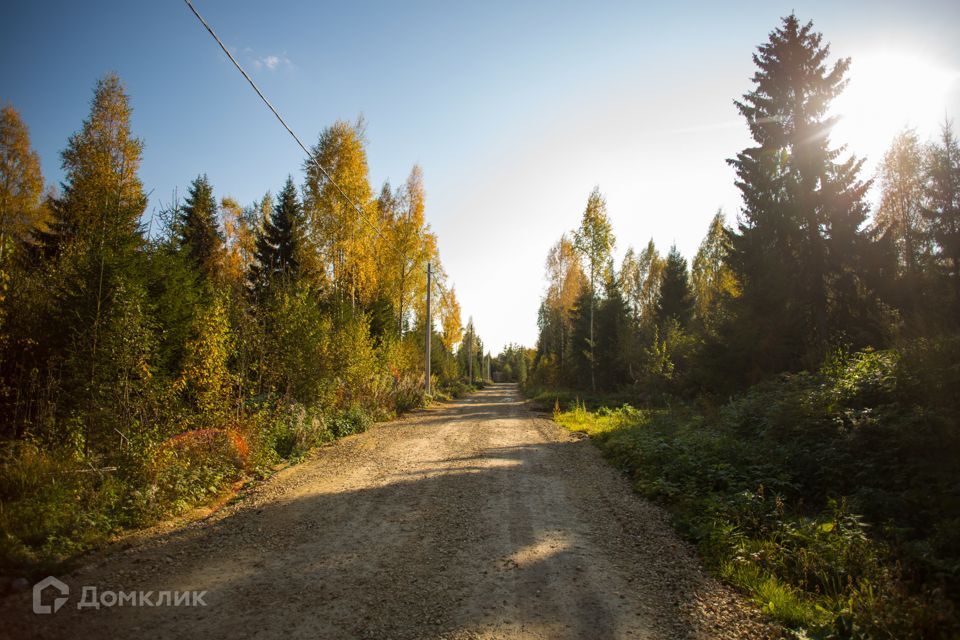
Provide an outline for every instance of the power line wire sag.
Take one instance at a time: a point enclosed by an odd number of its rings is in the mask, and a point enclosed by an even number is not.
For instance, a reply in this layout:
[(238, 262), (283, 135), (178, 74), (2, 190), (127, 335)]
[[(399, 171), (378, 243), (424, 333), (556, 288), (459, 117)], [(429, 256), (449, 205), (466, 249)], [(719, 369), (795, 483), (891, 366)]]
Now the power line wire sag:
[[(191, 11), (213, 38), (264, 103), (303, 151), (310, 162), (316, 166), (341, 195), (370, 227), (380, 239), (386, 241), (380, 228), (367, 216), (363, 210), (340, 186), (320, 163), (291, 128), (273, 105), (239, 63), (210, 26), (198, 11), (190, 0), (184, 0)], [(447, 300), (444, 286), (439, 280), (434, 279), (440, 294), (446, 304)], [(405, 260), (407, 258), (393, 245), (388, 245)]]

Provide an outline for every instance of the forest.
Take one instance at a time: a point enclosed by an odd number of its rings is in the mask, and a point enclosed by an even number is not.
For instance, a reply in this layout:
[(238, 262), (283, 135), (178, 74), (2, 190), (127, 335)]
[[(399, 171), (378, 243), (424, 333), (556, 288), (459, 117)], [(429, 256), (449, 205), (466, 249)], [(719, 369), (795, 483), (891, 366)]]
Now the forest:
[[(140, 527), (219, 498), (247, 478), (263, 478), (284, 463), (298, 460), (314, 447), (424, 404), (424, 366), (426, 267), (430, 262), (434, 278), (431, 358), (434, 398), (457, 396), (482, 383), (483, 344), (469, 320), (464, 329), (454, 288), (446, 286), (436, 238), (426, 221), (422, 170), (415, 165), (399, 188), (386, 183), (376, 194), (369, 183), (363, 123), (336, 122), (322, 131), (303, 166), (304, 183), (297, 185), (291, 177), (248, 207), (216, 191), (205, 174), (193, 178), (183, 198), (175, 197), (154, 216), (138, 173), (145, 144), (130, 128), (132, 102), (118, 76), (109, 73), (96, 83), (88, 117), (61, 151), (64, 179), (58, 188), (47, 189), (25, 125), (13, 106), (4, 105), (0, 127), (0, 401), (0, 575), (39, 575), (119, 532)], [(337, 187), (363, 208), (363, 216), (351, 208)]]
[[(338, 120), (320, 131), (302, 164), (252, 203), (218, 191), (205, 173), (183, 175), (186, 190), (159, 204), (139, 176), (147, 142), (131, 129), (133, 102), (118, 74), (108, 73), (95, 82), (87, 116), (62, 146), (60, 184), (48, 184), (23, 117), (10, 103), (0, 110), (0, 596), (13, 578), (65, 572), (83, 552), (102, 547), (128, 533), (234, 499), (242, 488), (317, 454), (325, 445), (406, 413), (479, 390), (492, 381), (517, 383), (530, 405), (568, 430), (586, 434), (638, 493), (667, 512), (673, 529), (694, 546), (709, 571), (796, 638), (954, 638), (960, 636), (960, 144), (950, 119), (930, 139), (904, 127), (870, 174), (864, 160), (830, 138), (838, 119), (831, 108), (849, 83), (850, 58), (836, 58), (814, 25), (789, 14), (753, 53), (754, 75), (730, 92), (753, 142), (726, 159), (743, 203), (739, 211), (716, 211), (695, 254), (617, 235), (600, 185), (586, 195), (580, 225), (557, 237), (546, 256), (536, 345), (511, 344), (493, 358), (470, 317), (465, 323), (428, 220), (423, 170), (415, 163), (400, 186), (371, 184), (365, 121)], [(573, 460), (579, 436), (516, 409), (515, 387), (498, 386), (476, 405), (450, 403), (443, 437), (463, 447), (462, 430), (528, 435), (544, 424), (568, 439), (431, 455), (422, 478), (435, 494), (397, 482), (412, 505), (443, 495), (478, 498), (463, 487), (494, 486), (520, 514), (548, 503), (509, 493), (532, 487), (529, 466), (545, 477), (546, 461)], [(380, 477), (369, 490), (342, 489), (348, 501), (380, 496), (398, 510)], [(469, 525), (452, 518), (452, 547), (465, 552)], [(477, 515), (487, 502), (449, 504), (451, 515)], [(494, 553), (496, 579), (517, 568)], [(450, 460), (477, 468), (438, 472)], [(577, 554), (556, 552), (570, 570)], [(636, 211), (636, 216), (664, 216), (670, 211)]]
[[(510, 347), (495, 363), (566, 427), (589, 433), (610, 459), (627, 473), (637, 491), (667, 507), (677, 528), (695, 544), (715, 574), (744, 591), (768, 613), (805, 637), (956, 638), (960, 571), (960, 148), (952, 123), (944, 121), (939, 137), (923, 141), (908, 127), (893, 139), (874, 176), (863, 175), (863, 161), (831, 142), (831, 103), (846, 87), (849, 58), (828, 62), (830, 52), (820, 33), (791, 14), (756, 49), (753, 82), (736, 103), (754, 142), (729, 159), (744, 206), (731, 220), (718, 210), (692, 260), (650, 242), (626, 250), (620, 265), (614, 264), (615, 235), (600, 188), (589, 193), (579, 228), (560, 236), (546, 257), (546, 290), (539, 308), (537, 348)], [(879, 192), (878, 205), (871, 208), (870, 188)]]

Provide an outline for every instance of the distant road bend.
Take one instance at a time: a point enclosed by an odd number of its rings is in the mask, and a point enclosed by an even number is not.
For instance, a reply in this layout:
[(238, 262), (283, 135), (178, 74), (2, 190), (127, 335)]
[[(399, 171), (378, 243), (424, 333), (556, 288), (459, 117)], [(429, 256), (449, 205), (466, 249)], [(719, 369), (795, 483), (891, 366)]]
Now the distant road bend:
[[(731, 592), (705, 575), (690, 547), (677, 539), (662, 511), (633, 494), (626, 479), (606, 463), (591, 444), (530, 411), (514, 386), (500, 383), (465, 399), (418, 412), (323, 448), (306, 463), (289, 468), (251, 489), (243, 499), (183, 528), (153, 535), (128, 548), (94, 556), (91, 564), (66, 577), (73, 599), (56, 614), (41, 616), (30, 613), (29, 593), (0, 604), (0, 636), (67, 638), (645, 638), (759, 638), (774, 633)], [(82, 585), (117, 591), (206, 590), (206, 607), (121, 607), (76, 609)]]

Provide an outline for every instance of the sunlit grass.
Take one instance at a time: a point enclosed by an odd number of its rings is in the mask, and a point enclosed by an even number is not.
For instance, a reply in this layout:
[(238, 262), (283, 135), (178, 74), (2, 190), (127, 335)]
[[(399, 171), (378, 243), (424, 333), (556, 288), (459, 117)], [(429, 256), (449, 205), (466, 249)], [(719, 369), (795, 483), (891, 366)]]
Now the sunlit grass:
[(595, 436), (613, 431), (635, 423), (642, 419), (645, 413), (626, 405), (615, 411), (606, 410), (602, 408), (595, 412), (588, 411), (582, 402), (576, 401), (572, 409), (564, 411), (559, 408), (559, 402), (554, 408), (554, 420), (569, 430)]
[(721, 564), (718, 573), (723, 579), (742, 590), (765, 613), (791, 627), (811, 627), (826, 624), (829, 620), (829, 612), (817, 603), (815, 598), (802, 596), (799, 591), (774, 576), (764, 574), (754, 565), (744, 562), (728, 561)]

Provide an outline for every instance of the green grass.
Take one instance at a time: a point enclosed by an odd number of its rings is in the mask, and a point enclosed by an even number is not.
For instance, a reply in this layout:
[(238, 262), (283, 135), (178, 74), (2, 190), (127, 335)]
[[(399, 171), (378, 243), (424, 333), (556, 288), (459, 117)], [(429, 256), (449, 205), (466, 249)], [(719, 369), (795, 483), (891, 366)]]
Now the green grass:
[(805, 597), (796, 589), (774, 576), (764, 574), (755, 565), (745, 562), (724, 562), (717, 573), (728, 582), (735, 585), (750, 596), (750, 598), (763, 612), (793, 628), (809, 628), (822, 627), (830, 621), (829, 613), (809, 598)]
[(960, 458), (960, 438), (950, 381), (957, 373), (956, 360), (925, 344), (915, 352), (868, 352), (835, 358), (821, 373), (790, 375), (755, 388), (722, 406), (704, 409), (681, 405), (671, 409), (601, 408), (592, 411), (578, 401), (555, 410), (555, 420), (568, 429), (588, 433), (609, 459), (630, 477), (636, 490), (667, 508), (678, 531), (696, 544), (709, 569), (751, 598), (764, 612), (798, 634), (813, 638), (954, 638), (960, 633), (955, 606), (960, 585), (960, 531), (957, 526), (960, 480), (955, 461)]

